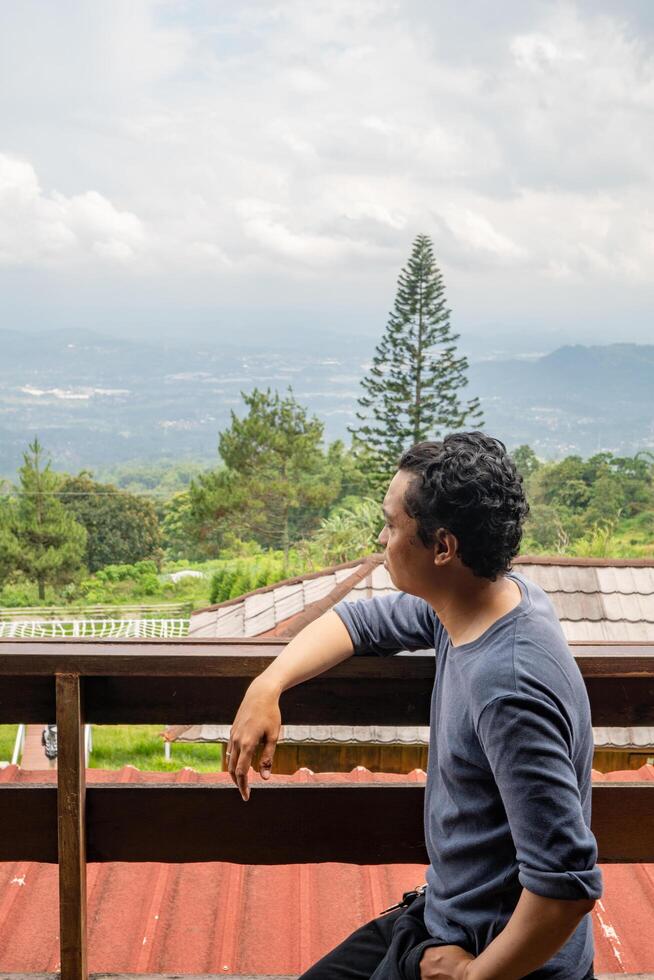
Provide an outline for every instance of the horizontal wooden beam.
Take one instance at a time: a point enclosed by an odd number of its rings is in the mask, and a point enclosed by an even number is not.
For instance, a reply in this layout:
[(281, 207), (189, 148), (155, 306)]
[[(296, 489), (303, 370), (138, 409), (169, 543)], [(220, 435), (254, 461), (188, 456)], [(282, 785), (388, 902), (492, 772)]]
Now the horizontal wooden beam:
[[(149, 676), (192, 676), (212, 674), (222, 676), (255, 676), (285, 648), (286, 642), (276, 638), (238, 638), (146, 640), (98, 640), (73, 638), (62, 640), (0, 639), (0, 675), (53, 675), (57, 673), (77, 673), (83, 676), (118, 676), (122, 674)], [(578, 662), (584, 661), (583, 672), (592, 675), (610, 674), (617, 676), (654, 673), (654, 643), (572, 643), (570, 647)], [(334, 676), (368, 676), (383, 665), (384, 672), (407, 669), (397, 665), (411, 661), (433, 660), (433, 650), (390, 657), (358, 655), (331, 669)]]
[[(218, 861), (261, 865), (333, 861), (356, 864), (427, 863), (423, 824), (424, 785), (406, 781), (394, 784), (255, 784), (246, 804), (233, 785), (105, 784), (86, 787), (88, 861), (148, 861), (176, 863)], [(654, 784), (650, 782), (600, 783), (593, 786), (593, 829), (598, 841), (600, 862), (654, 862)], [(57, 859), (55, 786), (15, 785), (0, 785), (0, 861), (30, 860), (54, 863)]]
[[(249, 682), (272, 661), (271, 650), (278, 652), (284, 645), (263, 642), (183, 644), (154, 641), (116, 643), (81, 641), (77, 643), (0, 641), (0, 723), (55, 722), (54, 671), (66, 667), (81, 674), (85, 716), (88, 723), (231, 724)], [(392, 657), (356, 656), (313, 679), (285, 692), (280, 703), (285, 724), (427, 725), (434, 674), (433, 652)], [(598, 726), (654, 725), (654, 652), (642, 653), (645, 645), (637, 646), (637, 656), (631, 647), (610, 645), (600, 648), (596, 646), (575, 648), (576, 659), (585, 681), (591, 703), (593, 723)], [(73, 645), (78, 653), (58, 653), (56, 649)]]
[[(86, 722), (97, 724), (231, 724), (244, 693), (251, 680), (251, 676), (121, 677), (87, 677), (82, 680)], [(433, 673), (423, 676), (426, 666), (433, 672), (433, 658), (420, 658), (428, 663), (413, 663), (399, 675), (395, 666), (382, 675), (371, 671), (366, 680), (363, 698), (360, 671), (351, 676), (334, 676), (330, 671), (282, 694), (281, 707), (284, 724), (428, 725)], [(597, 726), (654, 726), (654, 677), (608, 675), (584, 677), (590, 700), (593, 724)], [(46, 723), (55, 721), (54, 678), (43, 676), (9, 677), (0, 682), (0, 723)], [(392, 666), (384, 661), (382, 669)]]
[(0, 861), (11, 861), (18, 860), (56, 863), (58, 859), (57, 796), (57, 785), (15, 784), (0, 784)]

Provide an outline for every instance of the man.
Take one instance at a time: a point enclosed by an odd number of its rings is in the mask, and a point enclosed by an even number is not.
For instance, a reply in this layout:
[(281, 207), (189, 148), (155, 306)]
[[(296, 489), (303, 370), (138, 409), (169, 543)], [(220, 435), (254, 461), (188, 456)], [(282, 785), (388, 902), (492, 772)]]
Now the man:
[(235, 718), (228, 747), (229, 769), (245, 800), (249, 795), (247, 773), (255, 746), (264, 741), (259, 770), (268, 777), (281, 721), (278, 703), (281, 691), (316, 675), (355, 653), (387, 654), (435, 647), (436, 673), (430, 713), (430, 745), (425, 801), (425, 836), (430, 861), (425, 892), (406, 905), (363, 926), (303, 975), (308, 980), (362, 980), (409, 976), (418, 980), (586, 980), (593, 977), (593, 938), (589, 912), (602, 891), (596, 844), (590, 829), (592, 734), (588, 696), (549, 599), (542, 590), (509, 569), (519, 547), (527, 507), (521, 479), (501, 442), (474, 431), (448, 436), (441, 442), (423, 442), (404, 453), (384, 499), (385, 525), (378, 539), (385, 549), (385, 565), (399, 592), (381, 598), (340, 604), (304, 629), (250, 686)]

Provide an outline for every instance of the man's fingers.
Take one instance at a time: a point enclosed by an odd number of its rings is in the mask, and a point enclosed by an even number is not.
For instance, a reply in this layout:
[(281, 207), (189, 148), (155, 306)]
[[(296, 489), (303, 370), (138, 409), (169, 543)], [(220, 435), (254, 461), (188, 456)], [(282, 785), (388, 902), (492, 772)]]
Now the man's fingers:
[(229, 741), (226, 751), (226, 759), (227, 769), (233, 782), (236, 784), (235, 770), (237, 761), (238, 759), (239, 751), (231, 735)]
[(271, 737), (267, 737), (265, 743), (259, 762), (259, 770), (262, 778), (267, 779), (270, 777), (277, 740)]
[(248, 777), (249, 765), (246, 769), (239, 766), (236, 771), (236, 782), (239, 790), (244, 801), (250, 800), (249, 799), (250, 792), (248, 782)]
[(250, 793), (248, 781), (248, 775), (254, 748), (249, 746), (245, 747), (241, 747), (234, 768), (235, 780), (244, 801), (248, 801)]

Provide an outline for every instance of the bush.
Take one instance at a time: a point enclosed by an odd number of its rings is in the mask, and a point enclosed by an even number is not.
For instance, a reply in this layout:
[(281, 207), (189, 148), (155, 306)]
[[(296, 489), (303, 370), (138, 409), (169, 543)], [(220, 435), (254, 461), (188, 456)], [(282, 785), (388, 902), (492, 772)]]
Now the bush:
[(210, 604), (217, 604), (278, 582), (304, 571), (306, 567), (301, 558), (295, 551), (291, 551), (289, 563), (285, 565), (282, 552), (273, 552), (231, 560), (213, 574), (211, 582)]
[(13, 607), (26, 607), (35, 606), (39, 604), (37, 587), (34, 584), (22, 581), (16, 581), (18, 582), (6, 583), (0, 591), (0, 606)]

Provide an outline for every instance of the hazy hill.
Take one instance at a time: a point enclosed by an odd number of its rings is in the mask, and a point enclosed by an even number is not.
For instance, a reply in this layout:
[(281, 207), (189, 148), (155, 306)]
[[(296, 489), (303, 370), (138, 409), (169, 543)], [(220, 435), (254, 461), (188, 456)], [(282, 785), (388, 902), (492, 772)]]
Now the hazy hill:
[[(37, 433), (60, 468), (98, 467), (133, 459), (151, 460), (169, 456), (215, 459), (218, 432), (229, 420), (229, 411), (241, 406), (240, 391), (257, 386), (284, 390), (291, 384), (297, 398), (325, 421), (327, 438), (347, 437), (346, 427), (352, 420), (361, 377), (375, 345), (369, 338), (353, 338), (344, 351), (342, 342), (326, 339), (324, 351), (261, 349), (216, 346), (208, 342), (191, 346), (146, 343), (106, 337), (85, 330), (58, 330), (37, 335), (0, 330), (0, 474), (13, 475), (28, 441)], [(586, 455), (601, 448), (630, 453), (654, 444), (654, 346), (617, 344), (608, 346), (566, 346), (542, 357), (471, 362), (469, 393), (481, 396), (487, 428), (511, 446), (528, 441), (542, 456), (556, 456), (575, 451)]]

